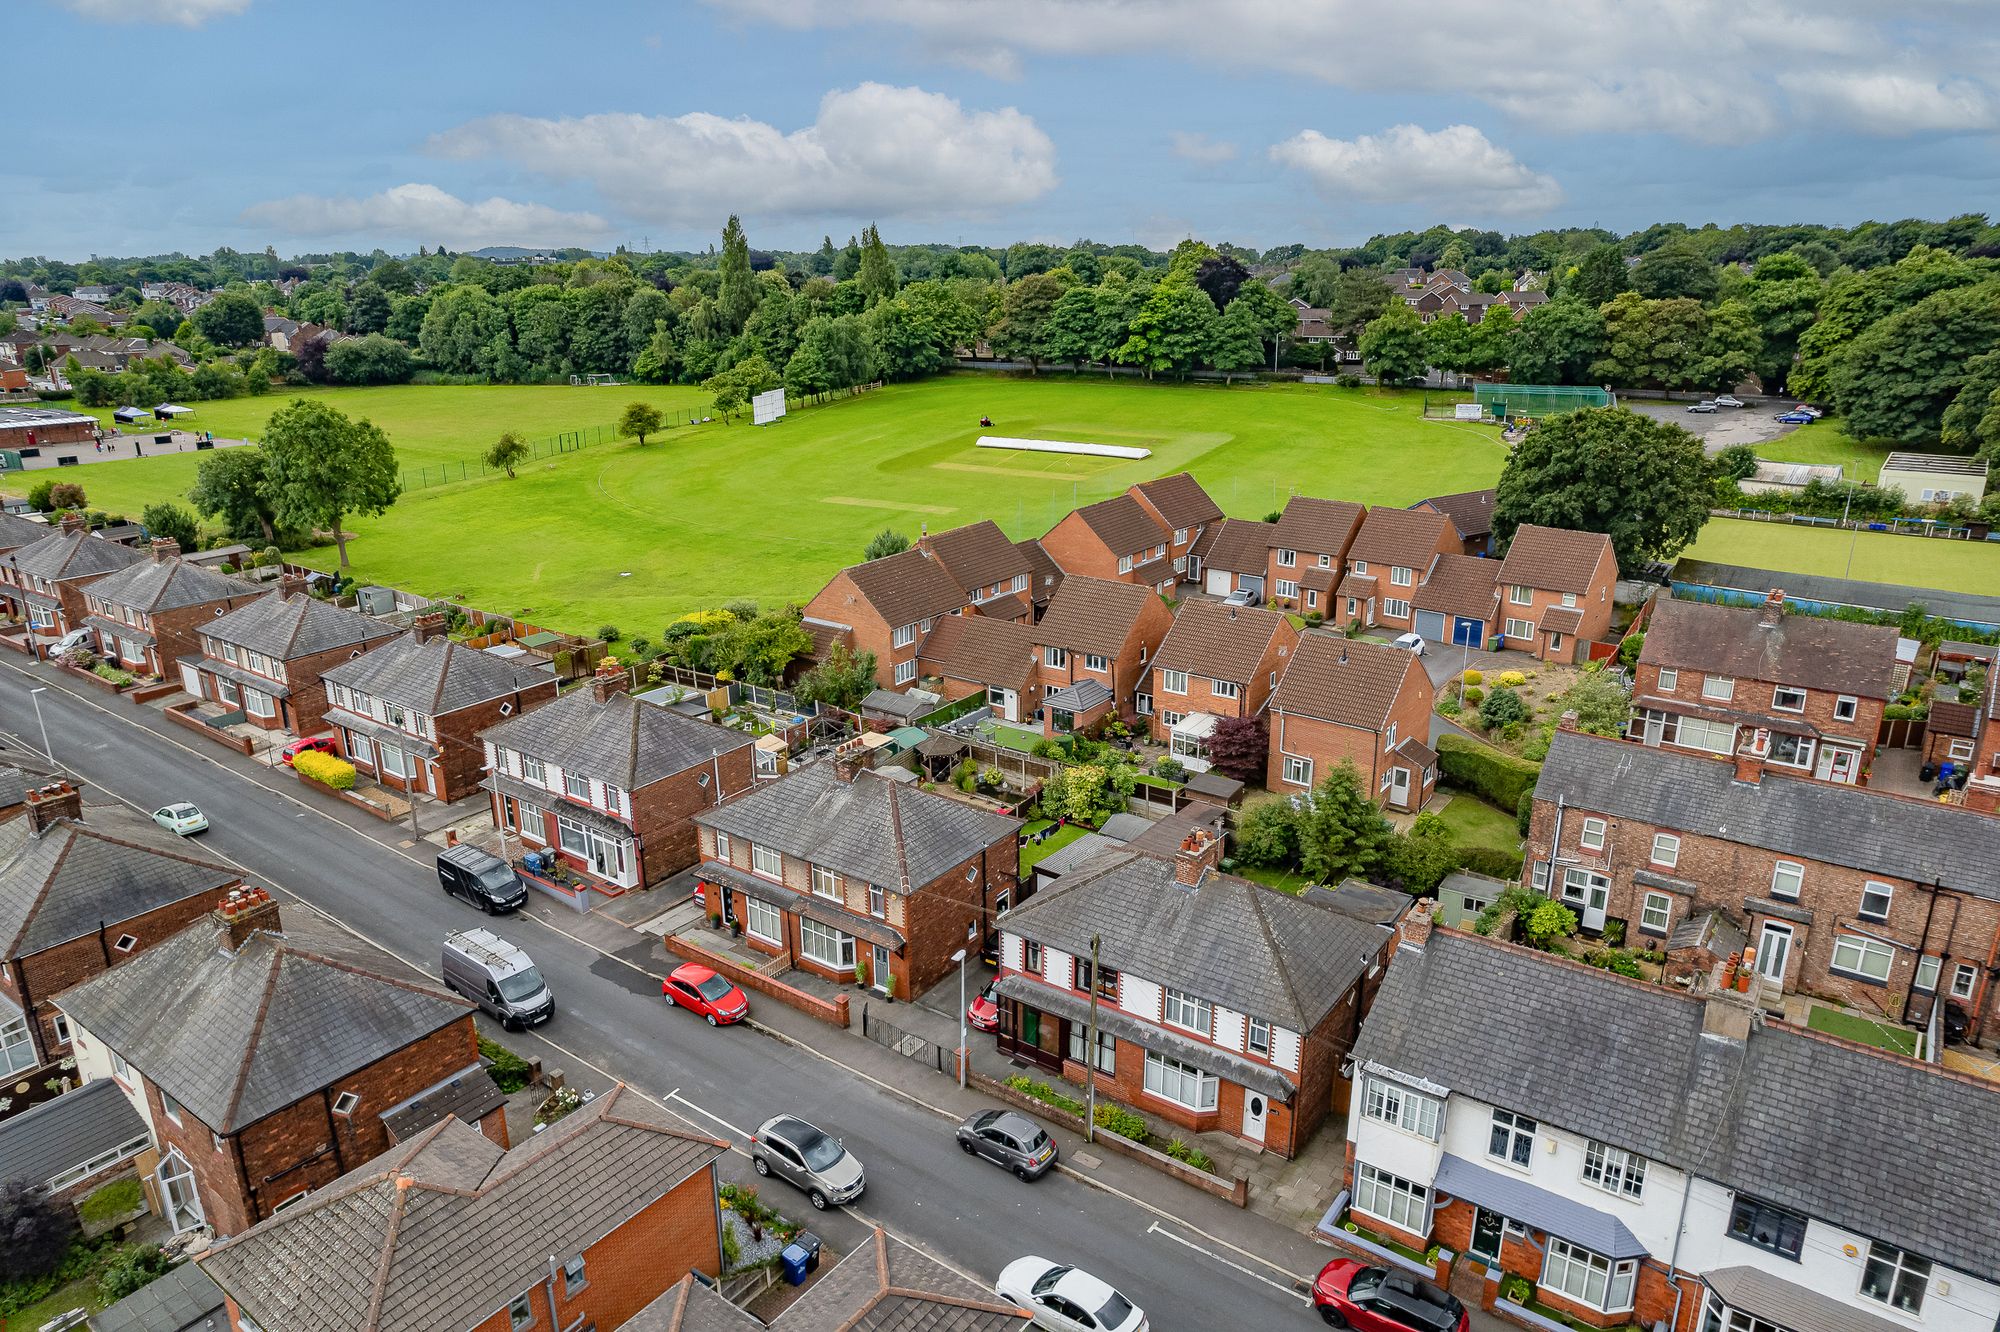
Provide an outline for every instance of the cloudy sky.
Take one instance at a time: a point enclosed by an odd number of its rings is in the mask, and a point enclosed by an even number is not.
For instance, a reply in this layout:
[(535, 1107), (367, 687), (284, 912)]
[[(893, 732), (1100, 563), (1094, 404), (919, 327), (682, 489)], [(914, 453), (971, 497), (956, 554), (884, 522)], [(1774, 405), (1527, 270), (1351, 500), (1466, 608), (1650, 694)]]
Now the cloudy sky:
[(1357, 243), (1373, 232), (1431, 225), (1640, 227), (1656, 220), (1843, 223), (1991, 209), (2000, 180), (2000, 41), (1993, 0), (1080, 0), (687, 0), (594, 4), (349, 0), (13, 0), (7, 30), (17, 72), (35, 71), (0, 163), (0, 256), (341, 247), (706, 245), (733, 210), (759, 245), (798, 249), (878, 220), (888, 241), (1134, 240), (1163, 246), (1189, 234), (1248, 245)]

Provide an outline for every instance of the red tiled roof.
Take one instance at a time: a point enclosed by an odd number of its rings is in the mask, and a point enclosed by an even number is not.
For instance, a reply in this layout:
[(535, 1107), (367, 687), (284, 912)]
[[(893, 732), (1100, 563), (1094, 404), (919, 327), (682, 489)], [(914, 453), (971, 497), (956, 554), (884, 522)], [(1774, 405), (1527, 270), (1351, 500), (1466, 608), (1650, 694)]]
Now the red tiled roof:
[(1364, 561), (1371, 565), (1401, 566), (1420, 570), (1428, 567), (1442, 537), (1452, 526), (1443, 514), (1390, 507), (1377, 507), (1368, 511), (1348, 552), (1350, 561)]
[(1215, 601), (1189, 600), (1181, 605), (1170, 630), (1153, 659), (1154, 666), (1245, 685), (1254, 677), (1273, 638), (1286, 626), (1285, 616), (1268, 610), (1227, 606)]
[(1591, 590), (1591, 576), (1601, 556), (1610, 549), (1609, 538), (1603, 534), (1523, 524), (1518, 528), (1510, 542), (1500, 573), (1501, 581), (1510, 586), (1526, 586), (1534, 589), (1582, 594)]
[(1421, 676), (1424, 670), (1415, 655), (1403, 649), (1317, 632), (1303, 634), (1273, 698), (1273, 706), (1283, 712), (1374, 731), (1382, 730), (1400, 692), (1412, 683), (1411, 672)]

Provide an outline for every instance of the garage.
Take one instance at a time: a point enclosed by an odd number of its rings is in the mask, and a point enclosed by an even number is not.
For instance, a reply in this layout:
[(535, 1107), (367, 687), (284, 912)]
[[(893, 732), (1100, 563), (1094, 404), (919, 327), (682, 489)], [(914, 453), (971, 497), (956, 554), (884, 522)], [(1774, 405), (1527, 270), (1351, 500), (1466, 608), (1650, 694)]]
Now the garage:
[(1441, 612), (1419, 609), (1414, 612), (1413, 625), (1414, 631), (1430, 642), (1450, 642), (1448, 625), (1450, 618)]
[(1499, 622), (1498, 561), (1461, 555), (1441, 555), (1434, 564), (1426, 580), (1412, 598), (1415, 630), (1430, 642), (1477, 648), (1485, 645), (1488, 627)]

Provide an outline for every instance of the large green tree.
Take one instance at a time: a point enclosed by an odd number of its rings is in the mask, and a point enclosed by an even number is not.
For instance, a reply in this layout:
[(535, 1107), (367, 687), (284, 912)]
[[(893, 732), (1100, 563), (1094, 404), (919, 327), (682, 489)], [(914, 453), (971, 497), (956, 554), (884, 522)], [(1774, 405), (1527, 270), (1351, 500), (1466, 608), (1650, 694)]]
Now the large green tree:
[(419, 347), (426, 360), (445, 373), (468, 374), (487, 372), (493, 367), (495, 353), (508, 343), (508, 314), (485, 288), (470, 284), (447, 287), (434, 297), (424, 317), (419, 334)]
[(1562, 285), (1562, 294), (1571, 295), (1592, 306), (1601, 306), (1622, 293), (1633, 289), (1632, 271), (1627, 265), (1622, 247), (1615, 242), (1606, 242), (1596, 246), (1586, 254), (1575, 270)]
[(1827, 402), (1835, 395), (1835, 383), (1850, 346), (1875, 323), (1938, 292), (1977, 283), (1983, 275), (1982, 268), (1955, 255), (1919, 244), (1893, 264), (1863, 272), (1839, 274), (1828, 287), (1814, 322), (1799, 338), (1799, 361), (1790, 378), (1790, 390), (1806, 398)]
[(2000, 349), (1976, 357), (1967, 362), (1963, 385), (1942, 418), (1941, 441), (1946, 447), (1962, 451), (1975, 451), (1990, 463), (2000, 463)]
[(1027, 275), (1007, 285), (1003, 299), (1002, 317), (988, 335), (993, 349), (998, 356), (1027, 361), (1036, 374), (1043, 360), (1050, 359), (1049, 326), (1055, 308), (1065, 293), (1061, 282), (1043, 271)]
[(1359, 344), (1365, 368), (1382, 385), (1401, 384), (1424, 378), (1428, 364), (1424, 326), (1416, 310), (1400, 300), (1390, 304), (1383, 314), (1368, 323), (1362, 333)]
[(1474, 356), (1473, 346), (1474, 338), (1473, 328), (1461, 314), (1454, 312), (1447, 316), (1441, 315), (1423, 328), (1422, 348), (1428, 364), (1441, 370), (1459, 372), (1470, 369)]
[(1632, 270), (1632, 285), (1641, 295), (1654, 300), (1686, 298), (1705, 303), (1717, 294), (1719, 281), (1714, 264), (1691, 244), (1683, 241), (1671, 241), (1641, 256)]
[(721, 280), (716, 299), (719, 315), (725, 331), (732, 335), (742, 331), (757, 302), (758, 291), (752, 270), (747, 239), (738, 216), (732, 213), (724, 226), (719, 268)]
[(1793, 368), (1802, 335), (1812, 326), (1827, 287), (1809, 261), (1795, 252), (1789, 251), (1760, 259), (1740, 295), (1757, 324), (1762, 348), (1754, 369), (1767, 392), (1782, 393)]
[(1377, 804), (1369, 798), (1353, 764), (1342, 762), (1314, 787), (1298, 820), (1297, 838), (1301, 867), (1310, 879), (1331, 886), (1351, 877), (1364, 877), (1381, 866), (1391, 847), (1392, 830)]
[(860, 260), (856, 275), (866, 303), (870, 306), (893, 297), (897, 289), (898, 281), (895, 265), (879, 235), (879, 229), (872, 224), (862, 232)]
[(1202, 359), (1212, 344), (1219, 315), (1212, 301), (1192, 283), (1162, 282), (1130, 322), (1127, 338), (1116, 354), (1122, 362), (1143, 368), (1149, 378), (1162, 371), (1184, 376)]
[(1247, 322), (1265, 348), (1264, 363), (1274, 366), (1282, 347), (1296, 332), (1299, 321), (1298, 312), (1289, 299), (1263, 281), (1252, 281), (1242, 285), (1224, 313), (1236, 313)]
[(1264, 345), (1254, 312), (1247, 308), (1247, 302), (1240, 298), (1233, 302), (1215, 323), (1212, 337), (1204, 358), (1213, 368), (1224, 372), (1226, 385), (1232, 382), (1235, 373), (1258, 368), (1264, 361)]
[(324, 361), (327, 375), (334, 383), (346, 385), (373, 385), (407, 383), (415, 373), (416, 364), (408, 348), (401, 342), (380, 333), (372, 333), (365, 336), (342, 339), (327, 346)]
[(393, 448), (385, 433), (364, 417), (355, 421), (322, 400), (299, 399), (274, 413), (268, 421), (262, 446), (273, 507), (280, 523), (300, 527), (324, 526), (332, 531), (342, 569), (349, 566), (343, 520), (353, 514), (379, 514), (395, 502), (402, 489)]
[(244, 347), (261, 342), (263, 335), (263, 311), (254, 298), (244, 291), (223, 291), (194, 313), (193, 322), (202, 335), (219, 346)]
[(1679, 426), (1622, 408), (1605, 407), (1555, 414), (1541, 421), (1511, 453), (1497, 488), (1492, 522), (1495, 545), (1504, 549), (1522, 523), (1608, 534), (1621, 570), (1634, 571), (1651, 561), (1671, 558), (1694, 539), (1707, 519), (1711, 482), (1701, 440)]
[(1603, 351), (1606, 323), (1598, 308), (1567, 294), (1530, 309), (1522, 318), (1509, 352), (1510, 379), (1518, 383), (1575, 385), (1591, 383), (1591, 368)]
[(1333, 284), (1327, 305), (1329, 326), (1338, 333), (1353, 333), (1385, 312), (1393, 301), (1401, 303), (1400, 299), (1378, 271), (1362, 268), (1355, 268), (1339, 273)]
[(195, 516), (182, 506), (168, 501), (163, 501), (145, 506), (140, 520), (149, 538), (170, 538), (176, 541), (183, 552), (193, 552), (199, 547), (199, 528)]
[(266, 545), (277, 540), (275, 507), (266, 473), (264, 451), (257, 447), (239, 447), (202, 454), (197, 466), (195, 482), (187, 497), (200, 514), (221, 519), (231, 536), (241, 539), (259, 536)]
[(1628, 291), (1602, 307), (1605, 331), (1604, 349), (1590, 371), (1596, 381), (1621, 387), (1686, 388), (1696, 382), (1707, 320), (1700, 303), (1691, 299), (1650, 300)]
[(1854, 436), (1917, 444), (1936, 439), (1941, 433), (1944, 415), (1966, 382), (1971, 360), (2000, 347), (2000, 280), (1941, 291), (1877, 322), (1849, 346), (1832, 378), (1833, 400)]

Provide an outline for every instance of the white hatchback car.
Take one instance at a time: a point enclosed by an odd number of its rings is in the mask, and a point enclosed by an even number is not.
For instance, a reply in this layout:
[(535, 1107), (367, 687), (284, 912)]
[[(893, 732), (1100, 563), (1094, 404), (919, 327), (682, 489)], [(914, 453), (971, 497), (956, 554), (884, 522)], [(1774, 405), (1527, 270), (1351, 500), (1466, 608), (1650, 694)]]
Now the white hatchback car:
[(1146, 1332), (1148, 1323), (1144, 1312), (1105, 1282), (1077, 1268), (1030, 1256), (1011, 1262), (1000, 1275), (995, 1288), (1000, 1297), (1028, 1311), (1033, 1325), (1059, 1332)]
[(1419, 657), (1426, 655), (1427, 651), (1427, 642), (1420, 634), (1413, 632), (1401, 634), (1393, 640), (1392, 646), (1406, 650)]
[(210, 824), (201, 810), (192, 803), (182, 802), (163, 807), (153, 812), (152, 818), (161, 827), (182, 837), (207, 830)]

